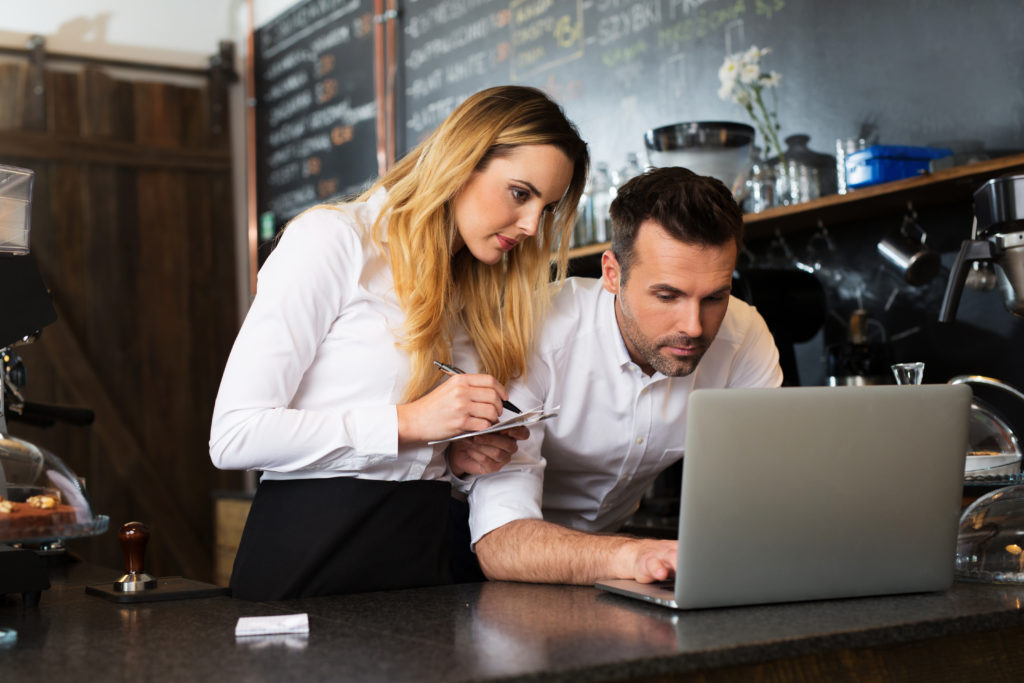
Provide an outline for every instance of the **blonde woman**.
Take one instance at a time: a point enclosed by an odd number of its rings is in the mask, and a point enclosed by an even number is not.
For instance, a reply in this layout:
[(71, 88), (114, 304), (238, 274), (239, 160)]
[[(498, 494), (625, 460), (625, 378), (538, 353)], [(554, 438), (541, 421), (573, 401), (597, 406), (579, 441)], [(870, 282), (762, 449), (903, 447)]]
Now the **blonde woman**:
[[(259, 274), (257, 294), (228, 359), (214, 411), (209, 448), (216, 467), (263, 471), (236, 559), (231, 584), (237, 598), (264, 600), (438, 584), (451, 582), (450, 473), (443, 447), (426, 443), (486, 427), (500, 419), (508, 381), (522, 374), (544, 301), (552, 251), (557, 252), (558, 276), (564, 275), (568, 239), (588, 171), (587, 147), (559, 107), (537, 89), (502, 85), (469, 97), (422, 143), (355, 202), (312, 208), (292, 220)], [(480, 451), (508, 455), (521, 431), (492, 437)], [(447, 379), (432, 365), (436, 359), (471, 370)], [(455, 474), (488, 472), (499, 466), (483, 457)]]

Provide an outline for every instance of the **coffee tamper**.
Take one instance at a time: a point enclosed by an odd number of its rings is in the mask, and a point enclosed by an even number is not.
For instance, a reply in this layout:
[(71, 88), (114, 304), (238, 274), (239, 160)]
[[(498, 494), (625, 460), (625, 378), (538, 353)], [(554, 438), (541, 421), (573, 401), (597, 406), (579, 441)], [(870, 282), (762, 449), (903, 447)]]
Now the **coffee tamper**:
[(134, 521), (123, 525), (117, 534), (121, 542), (125, 560), (125, 574), (113, 583), (113, 589), (117, 592), (137, 592), (157, 588), (157, 579), (144, 571), (143, 564), (144, 553), (149, 537), (149, 527), (143, 523)]

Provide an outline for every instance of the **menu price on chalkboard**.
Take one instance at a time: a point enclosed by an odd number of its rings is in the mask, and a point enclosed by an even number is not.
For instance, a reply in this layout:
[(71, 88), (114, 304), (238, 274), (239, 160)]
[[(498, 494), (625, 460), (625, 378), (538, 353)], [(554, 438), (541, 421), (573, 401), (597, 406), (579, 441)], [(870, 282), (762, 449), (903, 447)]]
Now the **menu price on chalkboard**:
[(584, 53), (583, 28), (583, 0), (575, 0), (570, 2), (550, 0), (516, 0), (510, 4), (512, 48), (511, 76), (514, 81), (582, 57)]
[[(271, 241), (285, 223), (306, 208), (321, 202), (358, 193), (371, 183), (378, 173), (376, 127), (377, 115), (372, 66), (374, 58), (374, 25), (373, 0), (309, 0), (295, 5), (255, 32), (255, 71), (258, 240), (262, 244)], [(261, 258), (269, 250), (261, 249)]]
[(400, 24), (403, 32), (401, 63), (403, 67), (405, 120), (404, 143), (408, 151), (439, 124), (457, 105), (474, 92), (494, 84), (508, 82), (511, 48), (509, 31), (510, 13), (508, 0), (440, 0), (432, 3), (421, 0), (404, 3)]

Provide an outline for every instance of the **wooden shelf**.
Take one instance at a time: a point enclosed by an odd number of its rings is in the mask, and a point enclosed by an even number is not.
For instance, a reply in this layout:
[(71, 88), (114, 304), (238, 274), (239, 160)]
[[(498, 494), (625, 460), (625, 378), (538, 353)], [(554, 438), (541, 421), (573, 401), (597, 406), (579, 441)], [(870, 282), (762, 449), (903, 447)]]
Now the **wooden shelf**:
[[(985, 180), (1015, 171), (1024, 171), (1024, 154), (1016, 154), (942, 170), (933, 173), (854, 190), (844, 195), (831, 195), (796, 205), (769, 209), (755, 214), (745, 214), (746, 238), (757, 238), (771, 235), (778, 231), (782, 233), (810, 229), (820, 222), (830, 229), (843, 224), (877, 217), (903, 211), (910, 201), (917, 209), (971, 200), (973, 193)], [(571, 250), (569, 259), (581, 258), (608, 249), (609, 243), (589, 245)]]
[(569, 251), (569, 258), (570, 260), (602, 253), (606, 250), (610, 248), (610, 242), (603, 242), (586, 245), (581, 247), (574, 248)]

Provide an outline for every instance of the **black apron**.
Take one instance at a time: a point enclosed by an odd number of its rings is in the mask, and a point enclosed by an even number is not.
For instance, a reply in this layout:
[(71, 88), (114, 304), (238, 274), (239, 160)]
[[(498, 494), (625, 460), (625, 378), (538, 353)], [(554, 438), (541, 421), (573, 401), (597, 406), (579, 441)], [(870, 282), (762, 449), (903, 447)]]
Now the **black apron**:
[[(462, 580), (483, 580), (482, 574), (466, 574), (463, 568), (476, 566), (462, 532), (464, 509), (454, 506), (449, 483), (440, 481), (380, 481), (341, 477), (319, 479), (267, 480), (258, 485), (235, 560), (230, 586), (234, 597), (260, 601), (449, 584), (453, 582), (453, 565)], [(459, 536), (455, 556), (452, 551), (454, 533)]]

